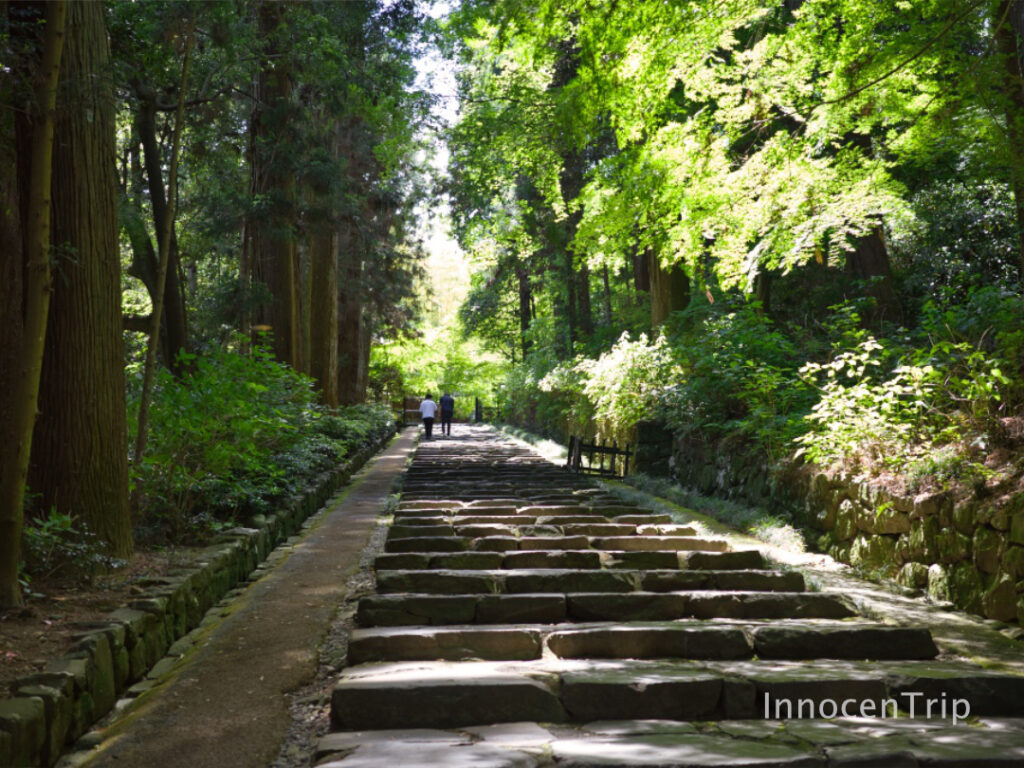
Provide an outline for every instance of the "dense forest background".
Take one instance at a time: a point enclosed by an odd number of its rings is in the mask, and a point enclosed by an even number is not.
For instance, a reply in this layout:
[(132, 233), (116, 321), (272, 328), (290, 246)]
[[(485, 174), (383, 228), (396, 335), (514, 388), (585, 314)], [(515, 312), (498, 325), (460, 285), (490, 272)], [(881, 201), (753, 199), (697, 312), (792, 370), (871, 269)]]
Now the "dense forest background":
[[(293, 2), (7, 2), (0, 2), (0, 392), (0, 493), (0, 605), (18, 605), (37, 565), (59, 539), (77, 565), (102, 566), (129, 558), (136, 544), (191, 543), (267, 509), (378, 430), (400, 397), (445, 389), (493, 405), (503, 420), (556, 438), (579, 433), (628, 443), (644, 420), (771, 465), (807, 461), (832, 470), (882, 475), (905, 487), (994, 486), (1019, 480), (1024, 390), (1024, 2), (1020, 0), (740, 0), (652, 3), (521, 0)], [(452, 93), (434, 92), (418, 73), (431, 50), (457, 78)], [(430, 234), (447, 215), (458, 247)]]

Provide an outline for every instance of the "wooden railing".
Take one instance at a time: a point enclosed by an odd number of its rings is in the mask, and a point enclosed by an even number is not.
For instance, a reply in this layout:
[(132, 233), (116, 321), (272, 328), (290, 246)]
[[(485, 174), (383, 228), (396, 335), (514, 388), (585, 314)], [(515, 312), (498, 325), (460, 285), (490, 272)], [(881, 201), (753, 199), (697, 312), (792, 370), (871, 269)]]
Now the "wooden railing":
[[(565, 467), (578, 474), (582, 474), (609, 477), (619, 477), (628, 475), (630, 458), (635, 454), (628, 447), (620, 448), (614, 440), (610, 445), (598, 441), (586, 442), (581, 437), (570, 436), (568, 454)], [(586, 463), (583, 462), (586, 455)]]

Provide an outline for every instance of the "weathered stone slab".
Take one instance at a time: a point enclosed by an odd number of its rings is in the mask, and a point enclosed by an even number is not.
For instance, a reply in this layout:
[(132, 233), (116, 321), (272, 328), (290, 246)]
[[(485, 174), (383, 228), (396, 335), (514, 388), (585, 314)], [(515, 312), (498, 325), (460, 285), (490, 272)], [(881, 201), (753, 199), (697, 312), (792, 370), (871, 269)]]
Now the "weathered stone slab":
[[(905, 702), (912, 696), (917, 703), (919, 713), (924, 705), (919, 702), (963, 699), (969, 703), (971, 716), (1004, 716), (1019, 717), (1024, 716), (1024, 677), (954, 669), (950, 669), (947, 664), (918, 675), (909, 670), (902, 674), (888, 676), (889, 690)], [(914, 697), (917, 692), (920, 696)]]
[(754, 629), (752, 634), (757, 656), (768, 659), (810, 659), (823, 658), (846, 659), (933, 659), (939, 653), (929, 631), (923, 628), (879, 627), (853, 627), (849, 628), (823, 627), (766, 626)]
[(568, 613), (572, 618), (584, 621), (621, 621), (666, 620), (677, 619), (688, 615), (688, 596), (680, 593), (662, 593), (634, 592), (632, 593), (575, 593), (567, 596)]
[(348, 649), (348, 664), (354, 665), (375, 661), (430, 660), (434, 659), (455, 660), (481, 659), (486, 660), (527, 660), (539, 658), (541, 653), (541, 639), (539, 630), (514, 627), (486, 628), (467, 627), (449, 628), (417, 628), (410, 629), (358, 629), (351, 632)]
[(565, 525), (574, 524), (603, 523), (608, 519), (601, 515), (591, 513), (589, 514), (557, 515), (550, 515), (540, 516), (536, 518), (536, 523), (540, 524), (561, 526)]
[(619, 523), (625, 523), (637, 525), (648, 524), (656, 525), (657, 524), (668, 524), (672, 522), (672, 518), (669, 514), (655, 513), (645, 513), (641, 514), (631, 514), (619, 515), (613, 518), (613, 521)]
[(402, 626), (428, 624), (464, 624), (473, 622), (477, 608), (475, 595), (372, 595), (360, 599), (357, 610), (357, 621), (362, 626)]
[(630, 571), (576, 570), (568, 569), (532, 569), (523, 571), (509, 571), (505, 577), (505, 589), (509, 594), (556, 592), (560, 593), (577, 592), (626, 592), (635, 591), (639, 582), (639, 573)]
[(522, 514), (534, 515), (539, 517), (543, 517), (586, 514), (589, 511), (596, 514), (596, 510), (590, 510), (581, 503), (579, 504), (565, 504), (535, 505), (520, 507), (518, 511)]
[(690, 614), (698, 618), (774, 619), (785, 618), (819, 618), (836, 619), (852, 617), (856, 614), (840, 597), (824, 593), (769, 593), (747, 592), (715, 592), (711, 593), (691, 593), (688, 597)]
[(19, 697), (0, 701), (0, 731), (9, 735), (9, 751), (12, 759), (10, 764), (14, 766), (29, 766), (37, 764), (47, 736), (44, 700), (37, 697)]
[(471, 546), (478, 551), (503, 552), (519, 549), (519, 538), (512, 536), (492, 536), (476, 539)]
[(532, 722), (519, 722), (477, 726), (462, 728), (463, 731), (492, 744), (504, 747), (542, 747), (554, 741), (555, 737), (547, 730)]
[(453, 526), (446, 524), (401, 525), (393, 524), (388, 528), (388, 539), (402, 539), (412, 537), (450, 537), (456, 535)]
[(693, 527), (677, 524), (654, 524), (638, 525), (635, 532), (640, 535), (653, 536), (681, 536), (688, 537), (697, 535), (697, 531)]
[(579, 535), (599, 537), (628, 536), (637, 533), (636, 525), (627, 524), (607, 523), (571, 523), (561, 525), (566, 535)]
[(494, 575), (489, 572), (434, 570), (403, 570), (401, 571), (378, 571), (376, 575), (377, 590), (379, 594), (400, 593), (445, 594), (453, 595), (462, 594), (494, 593), (500, 591), (500, 584)]
[(716, 713), (722, 686), (722, 678), (699, 669), (670, 668), (658, 669), (627, 668), (564, 673), (562, 677), (562, 701), (571, 718), (578, 721), (626, 719), (661, 718), (686, 720), (711, 718)]
[(522, 675), (493, 673), (489, 675), (474, 673), (472, 677), (453, 671), (411, 670), (404, 674), (401, 669), (382, 678), (341, 678), (332, 691), (332, 718), (337, 727), (351, 729), (384, 728), (450, 728), (464, 725), (524, 721), (563, 722), (567, 715), (553, 687)]
[(648, 571), (642, 575), (642, 589), (651, 592), (667, 592), (693, 590), (705, 590), (713, 587), (712, 577), (709, 573), (696, 571)]
[(609, 551), (605, 550), (604, 553), (607, 557), (606, 567), (613, 568), (654, 569), (677, 569), (679, 562), (679, 553), (675, 551)]
[(628, 536), (626, 537), (604, 537), (591, 539), (591, 546), (597, 549), (634, 551), (638, 550), (657, 551), (675, 550), (680, 551), (699, 551), (724, 552), (728, 547), (728, 543), (724, 540), (687, 537), (663, 536)]
[(478, 600), (475, 613), (475, 621), (482, 624), (527, 622), (548, 623), (564, 621), (567, 615), (567, 604), (565, 596), (552, 594), (521, 594), (511, 595), (497, 595), (481, 596)]
[(525, 525), (534, 524), (537, 519), (529, 515), (460, 515), (452, 518), (452, 523), (457, 526), (464, 525), (492, 524), (501, 525)]
[(384, 766), (400, 766), (404, 768), (486, 768), (532, 768), (539, 764), (538, 758), (526, 752), (486, 743), (474, 744), (465, 739), (451, 744), (404, 742), (358, 744), (351, 752), (318, 764), (319, 768), (380, 768)]
[(585, 536), (525, 536), (519, 539), (519, 549), (524, 550), (583, 550), (589, 548), (589, 539)]
[(417, 569), (425, 569), (429, 567), (431, 554), (427, 553), (385, 553), (377, 556), (374, 561), (374, 568), (377, 570), (402, 569), (406, 570)]
[(805, 582), (802, 574), (795, 571), (704, 571), (711, 575), (714, 588), (723, 590), (752, 591), (802, 592), (805, 588)]
[(598, 569), (602, 566), (600, 552), (588, 550), (529, 550), (505, 553), (503, 567), (508, 569), (515, 568), (561, 568), (584, 569)]
[(653, 734), (648, 735), (578, 739), (560, 739), (551, 744), (551, 752), (560, 768), (581, 768), (585, 766), (671, 766), (691, 768), (825, 768), (826, 762), (802, 746), (758, 741), (746, 741), (718, 735), (700, 735)]
[(642, 659), (665, 658), (719, 659), (749, 658), (752, 653), (751, 643), (742, 628), (608, 627), (553, 632), (548, 636), (546, 642), (551, 651), (561, 658), (633, 658)]
[(471, 540), (460, 537), (436, 537), (416, 536), (418, 537), (388, 539), (385, 544), (385, 552), (444, 552), (463, 551), (470, 548)]
[(445, 569), (496, 569), (501, 568), (505, 557), (502, 552), (484, 552), (469, 551), (465, 552), (443, 553), (430, 555), (430, 568)]
[(758, 550), (742, 550), (738, 551), (714, 552), (687, 552), (679, 554), (679, 567), (695, 570), (736, 570), (753, 569), (757, 570), (765, 568), (764, 558)]
[(400, 501), (397, 507), (398, 511), (404, 512), (411, 509), (420, 509), (443, 510), (458, 509), (463, 506), (462, 502), (457, 500), (439, 500), (417, 499), (410, 501)]
[(473, 525), (460, 525), (455, 528), (455, 532), (460, 536), (475, 538), (491, 536), (515, 536), (517, 531), (515, 526), (500, 524), (475, 524)]

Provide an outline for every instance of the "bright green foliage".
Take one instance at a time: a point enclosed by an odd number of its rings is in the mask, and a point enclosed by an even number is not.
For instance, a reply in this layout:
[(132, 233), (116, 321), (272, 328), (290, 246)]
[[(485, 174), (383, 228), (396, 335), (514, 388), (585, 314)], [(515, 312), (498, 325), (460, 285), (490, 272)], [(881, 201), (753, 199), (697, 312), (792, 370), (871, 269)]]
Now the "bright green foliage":
[(316, 404), (311, 380), (275, 360), (265, 347), (257, 347), (248, 355), (224, 350), (193, 360), (190, 373), (179, 381), (165, 371), (160, 375), (154, 395), (151, 447), (141, 467), (132, 469), (145, 501), (144, 535), (177, 542), (200, 539), (228, 523), (273, 510), (274, 504), (307, 486), (311, 480), (381, 433), (391, 419), (389, 410), (360, 405), (329, 415)]

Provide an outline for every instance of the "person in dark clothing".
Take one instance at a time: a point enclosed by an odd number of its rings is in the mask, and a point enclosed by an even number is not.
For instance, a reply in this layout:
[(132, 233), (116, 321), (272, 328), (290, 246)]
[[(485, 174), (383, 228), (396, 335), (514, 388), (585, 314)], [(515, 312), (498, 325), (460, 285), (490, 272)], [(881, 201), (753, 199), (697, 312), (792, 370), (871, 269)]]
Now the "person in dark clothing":
[(432, 398), (431, 394), (428, 393), (425, 398), (421, 403), (420, 410), (424, 426), (426, 440), (432, 439), (432, 429), (437, 411), (437, 404)]
[(447, 392), (440, 398), (440, 407), (442, 435), (450, 435), (451, 431), (451, 424), (454, 413), (454, 398)]

